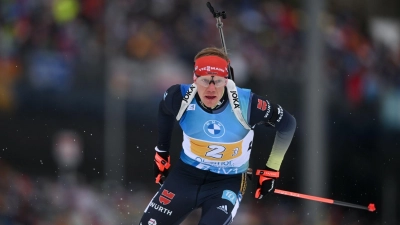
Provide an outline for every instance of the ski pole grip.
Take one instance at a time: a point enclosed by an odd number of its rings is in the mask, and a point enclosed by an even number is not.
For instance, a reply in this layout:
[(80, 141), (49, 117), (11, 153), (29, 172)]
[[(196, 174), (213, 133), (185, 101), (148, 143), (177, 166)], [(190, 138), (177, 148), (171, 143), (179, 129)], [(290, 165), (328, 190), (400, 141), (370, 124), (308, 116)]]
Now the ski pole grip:
[(213, 7), (212, 6), (210, 2), (207, 2), (206, 4), (210, 11), (213, 15), (215, 18), (216, 16), (216, 14)]
[(278, 178), (279, 176), (279, 172), (275, 171), (263, 170), (259, 169), (256, 171), (256, 175), (261, 176), (267, 177)]

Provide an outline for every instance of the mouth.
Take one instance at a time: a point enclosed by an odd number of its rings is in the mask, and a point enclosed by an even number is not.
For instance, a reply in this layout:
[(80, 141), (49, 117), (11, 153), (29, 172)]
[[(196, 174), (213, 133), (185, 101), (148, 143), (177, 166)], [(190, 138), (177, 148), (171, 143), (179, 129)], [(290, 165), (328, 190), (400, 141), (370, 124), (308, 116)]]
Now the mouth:
[(205, 96), (206, 99), (211, 100), (215, 99), (217, 97), (215, 96)]

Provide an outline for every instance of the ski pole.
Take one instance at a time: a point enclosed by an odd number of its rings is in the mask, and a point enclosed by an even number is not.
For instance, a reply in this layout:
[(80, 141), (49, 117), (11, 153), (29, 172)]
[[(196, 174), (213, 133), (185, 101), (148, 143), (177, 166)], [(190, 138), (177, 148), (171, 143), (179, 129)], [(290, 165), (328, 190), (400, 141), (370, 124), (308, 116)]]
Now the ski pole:
[[(223, 24), (221, 21), (221, 17), (224, 19), (226, 19), (226, 15), (225, 11), (219, 12), (220, 11), (215, 11), (210, 2), (206, 2), (208, 3), (206, 4), (210, 11), (212, 13), (214, 18), (216, 18), (217, 22), (216, 25), (219, 31), (222, 47), (226, 55), (228, 55), (224, 37), (223, 30), (222, 31)], [(234, 76), (232, 70), (231, 72), (230, 62), (228, 62), (228, 75), (230, 79), (234, 80)]]
[(366, 210), (373, 212), (376, 210), (375, 205), (376, 204), (371, 203), (367, 206), (358, 205), (356, 204), (339, 201), (331, 199), (325, 198), (309, 195), (293, 192), (277, 189), (275, 189), (274, 192), (275, 194), (279, 194), (288, 196), (306, 199), (320, 202), (338, 205), (354, 208)]
[(221, 16), (224, 19), (226, 19), (226, 15), (225, 11), (220, 12), (216, 11), (216, 13), (213, 7), (212, 7), (210, 2), (207, 2), (207, 6), (213, 15), (215, 19), (216, 17), (217, 23), (216, 25), (219, 31), (221, 40), (221, 43), (224, 50), (225, 54), (227, 54), (227, 51), (224, 38), (223, 29), (222, 31), (223, 23), (221, 21)]
[[(315, 201), (320, 202), (338, 205), (354, 208), (366, 210), (373, 212), (376, 210), (375, 205), (376, 204), (371, 203), (367, 206), (363, 206), (351, 203), (344, 202), (331, 199), (314, 196), (288, 191), (277, 189), (275, 189), (274, 192), (275, 194), (279, 194), (294, 197), (306, 199)], [(262, 171), (264, 174), (268, 172), (268, 177), (272, 177), (277, 178), (279, 177), (279, 173), (270, 171), (261, 170), (257, 170), (256, 175), (261, 175)], [(250, 176), (252, 176), (253, 172), (252, 168), (248, 168), (247, 173)]]

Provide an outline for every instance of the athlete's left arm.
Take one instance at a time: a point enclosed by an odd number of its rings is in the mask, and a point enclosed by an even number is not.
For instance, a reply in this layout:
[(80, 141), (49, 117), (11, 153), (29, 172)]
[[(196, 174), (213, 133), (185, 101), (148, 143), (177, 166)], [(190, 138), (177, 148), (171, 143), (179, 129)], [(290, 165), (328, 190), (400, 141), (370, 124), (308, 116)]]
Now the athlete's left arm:
[(252, 93), (249, 116), (249, 124), (252, 126), (258, 124), (264, 124), (273, 126), (276, 130), (276, 134), (275, 138), (269, 158), (265, 166), (278, 171), (279, 170), (285, 154), (288, 149), (294, 135), (296, 127), (296, 121), (294, 117), (288, 112), (279, 105), (272, 103), (265, 98)]

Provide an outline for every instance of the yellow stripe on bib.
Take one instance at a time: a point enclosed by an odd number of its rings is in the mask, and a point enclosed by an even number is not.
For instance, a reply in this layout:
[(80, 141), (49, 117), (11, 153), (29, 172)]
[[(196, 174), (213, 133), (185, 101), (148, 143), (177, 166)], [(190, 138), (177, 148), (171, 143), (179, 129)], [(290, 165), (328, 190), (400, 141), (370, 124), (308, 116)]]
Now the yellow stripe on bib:
[(194, 139), (190, 138), (190, 144), (191, 152), (200, 157), (203, 158), (210, 160), (220, 161), (224, 161), (231, 160), (238, 157), (242, 155), (242, 144), (243, 140), (237, 142), (231, 143), (212, 143)]

